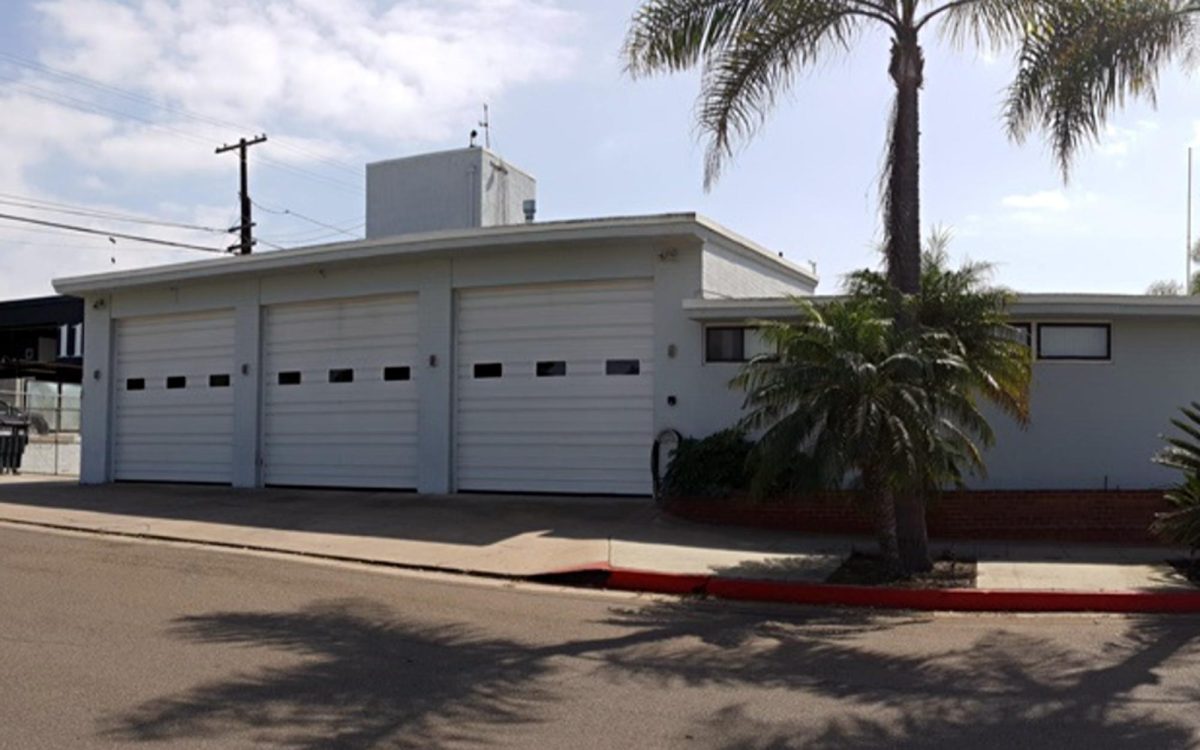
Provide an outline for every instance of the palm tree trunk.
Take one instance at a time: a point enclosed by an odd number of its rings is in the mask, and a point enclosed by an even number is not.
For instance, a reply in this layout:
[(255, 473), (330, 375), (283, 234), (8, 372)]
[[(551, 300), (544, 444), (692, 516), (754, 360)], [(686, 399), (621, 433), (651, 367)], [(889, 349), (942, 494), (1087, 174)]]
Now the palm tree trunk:
[[(920, 293), (921, 275), (920, 155), (920, 91), (923, 85), (924, 58), (915, 30), (905, 29), (898, 33), (893, 41), (891, 62), (889, 72), (898, 91), (889, 145), (888, 182), (885, 209), (886, 214), (888, 278), (894, 289), (902, 295), (914, 295)], [(906, 574), (926, 571), (932, 568), (928, 545), (924, 500), (918, 493), (904, 492), (893, 499), (901, 571)], [(899, 310), (897, 325), (907, 328), (917, 325), (903, 307)]]
[(900, 572), (901, 566), (897, 534), (897, 524), (894, 501), (891, 492), (885, 489), (876, 472), (865, 469), (862, 476), (864, 492), (873, 512), (877, 541), (881, 557), (885, 565), (892, 571)]

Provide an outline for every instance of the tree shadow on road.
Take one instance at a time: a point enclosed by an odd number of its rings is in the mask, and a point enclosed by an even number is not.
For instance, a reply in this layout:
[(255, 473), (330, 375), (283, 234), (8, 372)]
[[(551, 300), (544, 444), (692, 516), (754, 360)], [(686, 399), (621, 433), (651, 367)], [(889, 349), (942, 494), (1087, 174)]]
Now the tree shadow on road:
[(303, 748), (429, 747), (488, 743), (493, 731), (545, 722), (559, 701), (587, 700), (569, 688), (565, 665), (617, 690), (632, 684), (664, 690), (719, 687), (781, 689), (795, 708), (795, 722), (766, 721), (753, 703), (729, 702), (697, 710), (696, 747), (754, 750), (793, 748), (989, 747), (1189, 747), (1197, 720), (1183, 721), (1200, 696), (1196, 689), (1158, 689), (1159, 669), (1169, 660), (1191, 659), (1200, 624), (1194, 619), (1147, 618), (1131, 621), (1128, 634), (1108, 644), (1103, 654), (1086, 654), (1063, 639), (1013, 631), (980, 619), (952, 642), (940, 643), (922, 635), (931, 616), (739, 605), (686, 600), (612, 609), (607, 619), (582, 625), (577, 636), (563, 641), (532, 633), (533, 644), (486, 635), (481, 625), (415, 624), (396, 611), (357, 602), (333, 602), (293, 612), (221, 612), (179, 619), (173, 633), (188, 642), (262, 648), (298, 657), (293, 664), (249, 671), (145, 704), (116, 719), (108, 728), (109, 738), (125, 742), (250, 736), (257, 745)]

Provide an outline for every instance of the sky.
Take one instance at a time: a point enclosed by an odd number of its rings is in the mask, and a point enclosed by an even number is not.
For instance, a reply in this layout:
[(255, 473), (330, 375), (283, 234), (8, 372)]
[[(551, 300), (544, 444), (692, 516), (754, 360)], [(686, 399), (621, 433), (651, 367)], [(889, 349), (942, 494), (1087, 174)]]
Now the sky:
[[(489, 104), (493, 150), (538, 178), (539, 220), (696, 211), (802, 264), (815, 263), (824, 293), (836, 291), (845, 272), (879, 263), (878, 181), (891, 96), (885, 36), (872, 34), (797, 79), (757, 135), (746, 143), (710, 192), (703, 189), (704, 143), (693, 118), (699, 77), (691, 73), (635, 81), (625, 74), (619, 52), (636, 0), (10, 0), (0, 4), (0, 212), (217, 248), (235, 241), (221, 231), (237, 223), (237, 156), (213, 154), (216, 147), (264, 131), (270, 140), (252, 150), (251, 188), (262, 251), (348, 239), (362, 234), (364, 163), (464, 145)], [(1182, 279), (1185, 269), (1187, 148), (1200, 142), (1200, 77), (1178, 68), (1164, 72), (1156, 106), (1134, 101), (1112, 119), (1100, 141), (1084, 150), (1066, 183), (1040, 137), (1016, 145), (1005, 136), (999, 109), (1012, 68), (1009, 54), (953, 47), (930, 33), (923, 106), (923, 225), (951, 230), (953, 256), (994, 263), (996, 281), (1021, 292), (1141, 292), (1156, 279)], [(0, 220), (0, 300), (50, 294), (52, 278), (204, 258), (200, 250), (174, 250)], [(130, 216), (187, 225), (198, 229), (119, 221)]]

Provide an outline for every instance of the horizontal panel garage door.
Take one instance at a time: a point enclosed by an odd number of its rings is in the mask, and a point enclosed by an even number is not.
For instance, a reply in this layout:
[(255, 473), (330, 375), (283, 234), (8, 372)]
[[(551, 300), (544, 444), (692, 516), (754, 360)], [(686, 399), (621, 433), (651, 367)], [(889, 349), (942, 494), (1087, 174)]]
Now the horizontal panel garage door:
[(271, 485), (409, 489), (416, 486), (417, 418), (416, 374), (417, 340), (416, 296), (408, 295), (267, 307), (264, 326), (264, 415), (263, 436), (264, 482)]
[(458, 489), (470, 491), (649, 494), (652, 488), (648, 463), (653, 434), (653, 287), (650, 280), (622, 281), (465, 290), (458, 293), (456, 474)]
[(231, 481), (233, 419), (232, 379), (234, 368), (234, 320), (232, 310), (189, 315), (120, 319), (116, 323), (113, 441), (113, 469), (116, 480), (227, 483)]

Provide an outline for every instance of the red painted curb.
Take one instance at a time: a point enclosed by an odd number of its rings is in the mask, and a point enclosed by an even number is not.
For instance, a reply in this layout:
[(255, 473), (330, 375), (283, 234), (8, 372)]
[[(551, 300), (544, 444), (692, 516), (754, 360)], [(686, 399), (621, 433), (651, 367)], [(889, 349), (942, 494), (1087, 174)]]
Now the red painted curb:
[(934, 611), (1013, 612), (1186, 613), (1200, 613), (1200, 591), (1175, 593), (1127, 591), (1109, 592), (942, 589), (908, 589), (754, 580), (725, 579), (711, 576), (674, 574), (604, 567), (607, 574), (606, 587), (619, 590), (681, 595), (700, 594), (731, 600), (777, 602), (798, 604)]

